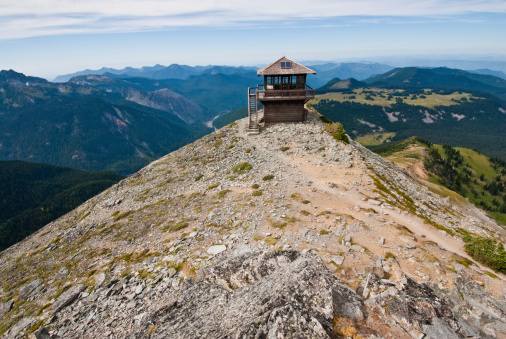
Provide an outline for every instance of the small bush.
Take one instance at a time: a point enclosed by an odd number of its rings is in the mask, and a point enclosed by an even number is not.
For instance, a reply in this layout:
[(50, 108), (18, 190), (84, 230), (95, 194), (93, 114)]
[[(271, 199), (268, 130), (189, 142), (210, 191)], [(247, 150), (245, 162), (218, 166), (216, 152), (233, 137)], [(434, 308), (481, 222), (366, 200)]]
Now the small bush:
[(301, 203), (304, 204), (308, 204), (311, 202), (308, 200), (302, 200)]
[(242, 162), (244, 163), (240, 163), (233, 167), (233, 172), (238, 174), (242, 174), (252, 169), (252, 165), (246, 162)]
[(348, 145), (350, 141), (348, 137), (345, 132), (344, 128), (341, 123), (332, 123), (334, 124), (329, 124), (325, 125), (323, 129), (327, 132), (333, 136), (336, 141), (340, 141)]
[(328, 233), (328, 231), (322, 229), (321, 231), (320, 229), (320, 235), (327, 235)]
[(251, 194), (254, 196), (261, 196), (263, 194), (262, 190), (256, 190)]
[(215, 197), (216, 198), (221, 198), (226, 197), (224, 196), (230, 192), (232, 191), (227, 189), (225, 190), (223, 190), (216, 194)]
[(289, 150), (289, 147), (285, 146), (280, 149), (282, 152), (288, 151), (286, 150)]
[(306, 211), (307, 210), (302, 210), (300, 213), (304, 215), (305, 216), (306, 216), (310, 215), (310, 212)]
[(203, 174), (199, 174), (196, 178), (195, 176), (195, 181), (199, 181), (204, 175)]
[(265, 181), (269, 181), (273, 179), (274, 177), (274, 175), (267, 175), (263, 177), (262, 180)]
[(251, 151), (251, 149), (249, 148), (245, 150), (245, 153), (250, 153)]
[(251, 187), (251, 188), (256, 189), (258, 189), (260, 186), (257, 184), (253, 184)]
[(385, 257), (385, 259), (390, 259), (390, 258), (394, 259), (395, 258), (394, 254), (390, 252), (386, 252)]

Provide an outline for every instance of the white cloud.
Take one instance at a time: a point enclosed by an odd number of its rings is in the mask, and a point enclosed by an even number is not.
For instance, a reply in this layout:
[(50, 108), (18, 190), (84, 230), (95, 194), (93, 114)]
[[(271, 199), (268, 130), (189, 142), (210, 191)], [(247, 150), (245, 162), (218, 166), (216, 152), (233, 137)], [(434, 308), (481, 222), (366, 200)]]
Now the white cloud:
[(351, 16), (392, 17), (420, 17), (449, 16), (473, 13), (506, 13), (506, 0), (386, 0), (382, 1), (372, 0), (301, 0), (281, 1), (263, 0), (249, 1), (227, 0), (187, 0), (183, 1), (163, 0), (43, 0), (1, 0), (0, 5), (0, 39), (12, 39), (35, 36), (107, 32), (126, 32), (171, 29), (191, 26), (202, 27), (229, 27), (233, 26), (270, 25), (269, 22), (280, 22), (288, 20), (313, 19), (326, 19)]

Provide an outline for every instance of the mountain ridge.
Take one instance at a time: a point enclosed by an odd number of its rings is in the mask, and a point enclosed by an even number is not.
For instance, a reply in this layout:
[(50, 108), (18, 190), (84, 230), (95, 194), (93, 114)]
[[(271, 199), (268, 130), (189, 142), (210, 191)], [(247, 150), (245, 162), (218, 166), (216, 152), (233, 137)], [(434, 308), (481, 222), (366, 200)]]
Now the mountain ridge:
[[(233, 123), (152, 163), (21, 242), (0, 253), (1, 290), (0, 296), (4, 319), (0, 323), (0, 332), (8, 337), (17, 337), (33, 332), (56, 336), (92, 337), (105, 334), (120, 337), (194, 337), (200, 333), (220, 337), (241, 333), (287, 337), (291, 328), (299, 328), (302, 336), (329, 338), (352, 334), (386, 337), (392, 332), (399, 338), (445, 333), (457, 337), (472, 333), (487, 338), (503, 333), (505, 302), (502, 298), (505, 276), (471, 260), (465, 250), (461, 232), (504, 240), (506, 232), (480, 210), (466, 202), (438, 195), (415, 181), (397, 167), (354, 142), (344, 145), (324, 130), (332, 127), (323, 123), (315, 112), (310, 111), (306, 123), (262, 126), (260, 135), (246, 135), (246, 118)], [(187, 326), (180, 319), (186, 319), (193, 325)], [(229, 315), (220, 321), (220, 313)], [(288, 289), (274, 287), (293, 286)]]

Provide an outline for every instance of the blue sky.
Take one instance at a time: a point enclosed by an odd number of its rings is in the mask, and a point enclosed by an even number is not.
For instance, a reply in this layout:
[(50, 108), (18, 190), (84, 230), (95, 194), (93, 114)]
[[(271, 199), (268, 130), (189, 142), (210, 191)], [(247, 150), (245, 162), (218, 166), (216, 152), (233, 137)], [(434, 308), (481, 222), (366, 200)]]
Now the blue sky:
[(231, 0), (188, 0), (182, 1), (152, 0), (2, 0), (0, 4), (0, 69), (13, 69), (26, 74), (45, 77), (51, 79), (58, 75), (86, 69), (106, 67), (122, 68), (128, 66), (137, 67), (176, 63), (192, 65), (222, 64), (233, 65), (259, 65), (268, 63), (284, 55), (296, 60), (325, 60), (344, 61), (352, 59), (373, 59), (384, 56), (405, 56), (471, 58), (495, 57), (506, 60), (506, 1), (490, 0), (465, 1), (461, 0), (346, 0), (298, 0), (286, 1), (258, 0), (251, 2)]

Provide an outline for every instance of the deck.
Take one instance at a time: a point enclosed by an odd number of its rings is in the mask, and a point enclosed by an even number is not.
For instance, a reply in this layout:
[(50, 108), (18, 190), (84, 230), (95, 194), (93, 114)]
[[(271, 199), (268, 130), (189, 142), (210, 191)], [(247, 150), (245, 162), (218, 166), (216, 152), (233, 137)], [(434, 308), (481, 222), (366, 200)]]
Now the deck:
[(305, 89), (268, 90), (264, 90), (262, 85), (258, 85), (258, 91), (256, 92), (258, 101), (266, 101), (287, 100), (307, 100), (314, 99), (315, 94), (315, 90), (309, 86), (306, 85)]

